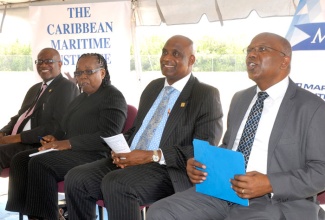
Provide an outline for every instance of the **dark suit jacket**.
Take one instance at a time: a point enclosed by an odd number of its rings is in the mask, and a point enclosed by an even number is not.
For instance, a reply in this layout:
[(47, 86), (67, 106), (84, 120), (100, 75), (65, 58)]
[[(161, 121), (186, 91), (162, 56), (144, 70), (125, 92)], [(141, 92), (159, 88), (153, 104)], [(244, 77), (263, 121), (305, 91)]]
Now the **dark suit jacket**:
[[(18, 131), (21, 135), (22, 143), (30, 144), (35, 143), (39, 143), (38, 136), (44, 136), (53, 133), (57, 129), (59, 124), (62, 119), (67, 107), (70, 103), (79, 93), (79, 91), (76, 85), (64, 77), (61, 74), (56, 77), (46, 89), (42, 95), (39, 99), (31, 116), (24, 120), (18, 129)], [(14, 126), (18, 119), (25, 111), (29, 109), (38, 93), (42, 85), (42, 82), (40, 82), (31, 87), (27, 93), (25, 97), (20, 110), (17, 115), (13, 116), (8, 124), (0, 130), (0, 131), (10, 135), (12, 131)], [(31, 122), (31, 130), (23, 131), (22, 130), (30, 118)]]
[(80, 94), (69, 106), (60, 126), (53, 135), (60, 140), (69, 139), (72, 146), (72, 150), (77, 151), (93, 151), (102, 152), (106, 157), (106, 154), (110, 149), (101, 138), (116, 135), (122, 131), (127, 115), (127, 105), (123, 94), (112, 85), (101, 87), (94, 93), (89, 96), (85, 93)]
[[(222, 134), (222, 117), (223, 115), (221, 106), (219, 93), (217, 89), (211, 86), (200, 83), (192, 74), (176, 102), (167, 120), (161, 139), (159, 148), (162, 149), (166, 162), (167, 169), (173, 184), (175, 192), (184, 190), (188, 188), (192, 185), (186, 173), (186, 163), (189, 158), (193, 157), (193, 149), (192, 142), (194, 138), (208, 141), (213, 145), (218, 145)], [(161, 90), (164, 86), (165, 78), (161, 78), (153, 81), (146, 87), (141, 96), (138, 113), (133, 126), (125, 135), (130, 146), (134, 137), (141, 126), (143, 120), (150, 109)]]
[[(271, 134), (268, 149), (267, 174), (272, 186), (274, 195), (272, 198), (272, 203), (278, 203), (287, 219), (317, 219), (318, 211), (320, 207), (315, 203), (316, 194), (325, 189), (325, 137), (324, 133), (325, 127), (325, 102), (315, 95), (297, 86), (291, 79), (289, 85), (279, 109)], [(227, 128), (223, 141), (223, 147), (232, 148), (240, 125), (252, 99), (256, 93), (256, 85), (250, 88), (235, 94), (231, 103), (228, 117)], [(313, 201), (305, 199), (308, 198)]]

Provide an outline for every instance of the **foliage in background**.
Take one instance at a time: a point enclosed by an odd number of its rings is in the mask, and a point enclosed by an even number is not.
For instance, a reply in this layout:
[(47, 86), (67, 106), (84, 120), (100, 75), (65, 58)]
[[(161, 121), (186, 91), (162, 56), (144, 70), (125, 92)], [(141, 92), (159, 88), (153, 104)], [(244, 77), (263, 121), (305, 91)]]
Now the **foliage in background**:
[(32, 64), (31, 49), (30, 45), (26, 45), (22, 44), (17, 40), (14, 43), (6, 45), (0, 44), (0, 71), (27, 71), (32, 69)]
[[(196, 72), (204, 72), (227, 71), (246, 71), (245, 62), (245, 55), (242, 50), (244, 46), (228, 41), (226, 42), (218, 40), (212, 37), (206, 36), (199, 40), (198, 40), (195, 46), (196, 50), (196, 60), (193, 71)], [(161, 50), (165, 42), (165, 40), (161, 37), (155, 36), (144, 40), (140, 47), (140, 52), (142, 67), (142, 71), (160, 71), (160, 58)], [(135, 70), (134, 57), (133, 48), (131, 48), (132, 54), (130, 65), (131, 65), (131, 70)]]
[[(193, 71), (198, 72), (235, 71), (245, 71), (245, 56), (242, 50), (243, 47), (233, 42), (217, 40), (216, 38), (206, 36), (197, 41), (195, 46), (196, 52), (196, 60)], [(33, 64), (31, 54), (31, 46), (22, 44), (17, 40), (16, 42), (8, 45), (4, 45), (0, 44), (0, 71), (29, 71), (33, 69)], [(142, 71), (160, 71), (160, 57), (162, 48), (165, 42), (165, 38), (158, 36), (153, 36), (143, 40), (139, 46), (140, 51)], [(130, 64), (131, 70), (135, 70), (133, 47), (131, 49), (131, 55), (132, 53)]]

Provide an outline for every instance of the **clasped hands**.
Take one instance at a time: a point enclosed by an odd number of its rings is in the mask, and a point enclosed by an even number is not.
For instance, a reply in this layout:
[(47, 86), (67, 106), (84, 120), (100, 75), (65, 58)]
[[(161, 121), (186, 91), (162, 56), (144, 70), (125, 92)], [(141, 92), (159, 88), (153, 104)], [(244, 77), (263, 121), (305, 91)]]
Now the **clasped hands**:
[(141, 150), (137, 150), (137, 149), (127, 153), (115, 153), (113, 150), (111, 153), (112, 161), (114, 165), (115, 163), (117, 167), (124, 168), (128, 166), (132, 166), (136, 165), (145, 164), (151, 162), (152, 162), (152, 158), (153, 152), (151, 151)]
[(40, 151), (41, 151), (53, 148), (54, 149), (63, 150), (67, 150), (71, 149), (71, 146), (69, 140), (65, 140), (59, 141), (53, 136), (52, 135), (48, 135), (41, 138), (40, 143), (43, 145), (37, 149)]
[[(267, 175), (265, 175), (256, 171), (247, 172), (245, 175), (235, 175), (234, 178), (230, 180), (232, 189), (234, 190), (239, 197), (249, 199), (259, 197), (272, 192), (272, 187), (268, 178)], [(208, 178), (208, 173), (197, 169), (197, 168), (206, 169), (206, 166), (197, 161), (195, 161), (193, 157), (187, 161), (187, 173), (192, 183), (197, 184), (201, 183)]]

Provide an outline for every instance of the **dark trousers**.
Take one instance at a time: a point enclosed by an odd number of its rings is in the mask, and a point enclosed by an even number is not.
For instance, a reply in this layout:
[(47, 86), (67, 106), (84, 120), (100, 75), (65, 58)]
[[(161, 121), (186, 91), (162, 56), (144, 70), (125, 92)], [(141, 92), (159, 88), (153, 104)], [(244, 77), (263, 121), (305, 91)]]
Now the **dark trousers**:
[(10, 144), (4, 144), (0, 145), (0, 174), (4, 168), (8, 168), (12, 159), (16, 154), (25, 150), (27, 150), (40, 147), (42, 145), (38, 143), (36, 144), (29, 144), (17, 143), (14, 143)]
[(66, 176), (65, 181), (65, 188), (66, 198), (69, 216), (70, 220), (91, 220), (96, 219), (96, 201), (104, 198), (105, 205), (107, 209), (110, 220), (134, 220), (141, 219), (140, 205), (148, 204), (175, 193), (167, 171), (166, 167), (156, 163), (127, 167), (123, 169), (117, 168), (110, 158), (88, 164), (76, 167), (70, 170)]
[(64, 180), (65, 174), (72, 168), (79, 165), (95, 161), (104, 157), (99, 152), (82, 152), (67, 150), (47, 153), (32, 157), (28, 155), (38, 150), (36, 149), (32, 149), (17, 154), (12, 160), (10, 167), (8, 198), (6, 210), (11, 211), (20, 212), (26, 215), (36, 216), (52, 220), (58, 220), (58, 195), (57, 182)]

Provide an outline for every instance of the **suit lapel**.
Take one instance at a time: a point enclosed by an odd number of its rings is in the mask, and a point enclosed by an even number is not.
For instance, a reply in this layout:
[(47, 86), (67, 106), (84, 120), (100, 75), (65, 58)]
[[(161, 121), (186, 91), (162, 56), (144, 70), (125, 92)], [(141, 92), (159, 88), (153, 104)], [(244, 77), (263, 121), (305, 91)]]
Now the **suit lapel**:
[(236, 111), (228, 117), (232, 117), (231, 119), (233, 126), (231, 126), (232, 130), (230, 132), (231, 136), (229, 140), (228, 148), (232, 149), (233, 146), (240, 126), (248, 109), (251, 102), (256, 93), (256, 86), (254, 86), (246, 90), (241, 96), (237, 97), (240, 99), (238, 101), (234, 101), (236, 104), (233, 109)]
[[(271, 161), (274, 151), (280, 138), (283, 133), (283, 129), (287, 126), (285, 126), (289, 118), (291, 110), (293, 107), (294, 103), (293, 99), (295, 95), (296, 91), (296, 89), (295, 85), (292, 81), (291, 78), (289, 84), (289, 85), (281, 104), (277, 115), (275, 121), (270, 137), (268, 149), (268, 161)], [(267, 163), (269, 167), (269, 165), (271, 163)]]
[(188, 106), (189, 100), (191, 95), (192, 89), (195, 84), (196, 81), (194, 76), (192, 74), (189, 79), (189, 80), (180, 94), (174, 105), (166, 123), (161, 139), (160, 144), (160, 146), (164, 146), (165, 141), (167, 141), (171, 133), (175, 130), (175, 126), (177, 126), (180, 117), (181, 118), (185, 113), (185, 111)]
[[(60, 74), (46, 87), (46, 89), (42, 95), (37, 102), (34, 110), (35, 112), (38, 108), (43, 107), (43, 103), (46, 103), (46, 101), (48, 98), (52, 93), (55, 89), (58, 84), (62, 81), (63, 77), (61, 74)], [(42, 82), (40, 85), (40, 89), (42, 86)]]

